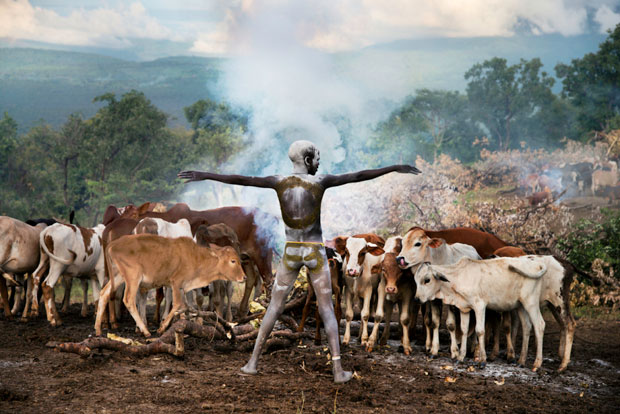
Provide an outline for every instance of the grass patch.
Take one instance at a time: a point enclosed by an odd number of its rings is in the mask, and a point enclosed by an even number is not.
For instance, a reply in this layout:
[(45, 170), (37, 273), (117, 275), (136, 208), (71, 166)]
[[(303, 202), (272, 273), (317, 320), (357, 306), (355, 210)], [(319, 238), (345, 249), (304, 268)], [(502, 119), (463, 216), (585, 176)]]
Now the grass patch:
[(609, 307), (603, 306), (595, 306), (590, 305), (586, 306), (578, 306), (573, 308), (572, 311), (573, 314), (576, 319), (588, 319), (604, 321), (620, 321), (620, 309), (613, 309)]

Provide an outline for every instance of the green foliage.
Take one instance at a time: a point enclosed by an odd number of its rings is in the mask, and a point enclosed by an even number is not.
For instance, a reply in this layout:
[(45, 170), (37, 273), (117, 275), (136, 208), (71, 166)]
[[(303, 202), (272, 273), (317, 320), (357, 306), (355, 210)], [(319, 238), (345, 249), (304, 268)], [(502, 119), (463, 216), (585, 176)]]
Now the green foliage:
[(546, 72), (541, 72), (542, 62), (537, 58), (527, 61), (522, 59), (519, 64), (508, 66), (506, 59), (495, 58), (476, 65), (466, 72), (465, 77), (469, 82), (467, 88), (467, 94), (473, 113), (473, 119), (478, 121), (484, 125), (496, 143), (498, 149), (505, 150), (516, 146), (520, 140), (529, 141), (530, 134), (537, 134), (547, 136), (545, 131), (536, 131), (540, 123), (535, 120), (544, 120), (556, 114), (562, 107), (557, 105), (550, 111), (556, 98), (551, 89), (554, 83), (554, 79), (548, 76)]
[(599, 50), (595, 53), (588, 53), (582, 59), (573, 59), (570, 65), (560, 64), (556, 66), (557, 76), (563, 80), (563, 94), (579, 109), (578, 122), (580, 132), (584, 135), (592, 131), (620, 128), (620, 23), (614, 30), (609, 32), (609, 37), (599, 46)]
[(369, 147), (376, 160), (375, 164), (384, 164), (388, 162), (412, 162), (417, 155), (427, 158), (435, 158), (441, 153), (448, 153), (468, 162), (475, 158), (477, 150), (471, 145), (475, 138), (483, 134), (471, 120), (468, 105), (467, 98), (458, 92), (424, 89), (416, 90), (416, 95), (410, 98), (384, 122), (379, 125), (369, 143)]
[(606, 220), (600, 223), (584, 219), (578, 222), (574, 231), (569, 234), (566, 239), (559, 241), (559, 247), (567, 253), (567, 259), (582, 269), (590, 269), (592, 264), (596, 259), (600, 259), (609, 264), (614, 270), (616, 277), (620, 277), (620, 212), (609, 212)]

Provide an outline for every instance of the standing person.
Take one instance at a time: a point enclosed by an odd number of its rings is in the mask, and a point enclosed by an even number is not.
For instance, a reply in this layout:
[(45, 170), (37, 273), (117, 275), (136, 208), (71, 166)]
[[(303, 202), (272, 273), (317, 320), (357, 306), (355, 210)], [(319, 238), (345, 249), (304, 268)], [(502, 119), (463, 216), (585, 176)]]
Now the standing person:
[(351, 379), (352, 373), (342, 369), (340, 356), (338, 324), (336, 320), (333, 307), (330, 275), (322, 235), (320, 219), (322, 197), (326, 189), (346, 184), (368, 180), (393, 172), (419, 174), (419, 170), (413, 166), (399, 165), (338, 175), (316, 175), (319, 165), (320, 153), (313, 143), (308, 141), (294, 141), (287, 152), (293, 164), (293, 173), (287, 176), (276, 175), (264, 177), (252, 177), (237, 175), (226, 175), (195, 171), (183, 171), (177, 176), (188, 181), (213, 180), (224, 183), (274, 189), (277, 193), (285, 226), (286, 242), (281, 263), (277, 269), (269, 306), (263, 319), (251, 358), (241, 371), (248, 374), (256, 374), (258, 361), (265, 341), (271, 332), (276, 321), (283, 311), (286, 298), (293, 287), (299, 271), (303, 265), (307, 267), (310, 280), (316, 293), (318, 308), (324, 324), (332, 359), (334, 382), (343, 383)]

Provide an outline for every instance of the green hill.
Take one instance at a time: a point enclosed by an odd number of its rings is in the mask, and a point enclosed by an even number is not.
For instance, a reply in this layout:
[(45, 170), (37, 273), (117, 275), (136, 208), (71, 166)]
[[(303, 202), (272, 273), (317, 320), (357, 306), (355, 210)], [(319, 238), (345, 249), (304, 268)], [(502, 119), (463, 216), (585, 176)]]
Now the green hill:
[(110, 91), (120, 96), (131, 89), (141, 90), (157, 106), (170, 115), (172, 124), (185, 122), (182, 108), (206, 97), (211, 97), (208, 86), (216, 84), (221, 60), (210, 58), (178, 57), (163, 58), (148, 62), (132, 62), (93, 54), (32, 49), (0, 49), (0, 113), (8, 112), (18, 123), (21, 132), (27, 131), (41, 119), (55, 126), (62, 125), (71, 113), (78, 112), (89, 118), (97, 111), (98, 105), (92, 102), (94, 97)]

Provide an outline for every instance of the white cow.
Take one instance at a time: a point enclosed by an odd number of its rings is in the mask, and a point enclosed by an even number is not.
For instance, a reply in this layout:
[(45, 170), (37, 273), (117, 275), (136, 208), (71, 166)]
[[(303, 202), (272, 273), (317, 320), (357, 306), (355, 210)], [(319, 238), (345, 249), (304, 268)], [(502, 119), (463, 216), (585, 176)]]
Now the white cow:
[[(10, 280), (15, 280), (16, 275), (31, 273), (37, 268), (39, 261), (39, 235), (46, 226), (46, 224), (42, 223), (32, 226), (19, 220), (5, 216), (0, 216), (0, 293), (2, 297), (5, 317), (10, 317), (13, 313), (9, 307), (5, 276)], [(26, 318), (29, 311), (32, 288), (32, 277), (28, 277), (27, 282), (26, 303), (22, 318)], [(16, 306), (12, 311), (17, 311)], [(16, 305), (19, 300), (15, 299)]]
[(40, 253), (40, 262), (34, 273), (34, 286), (32, 296), (32, 313), (38, 316), (38, 300), (37, 296), (40, 279), (47, 273), (42, 285), (43, 294), (48, 320), (53, 326), (59, 326), (62, 322), (58, 314), (54, 300), (53, 289), (60, 276), (75, 277), (90, 277), (94, 300), (98, 301), (100, 289), (104, 282), (105, 273), (104, 258), (101, 237), (105, 226), (101, 224), (93, 228), (85, 228), (78, 226), (57, 223), (44, 229), (39, 235)]
[(371, 272), (374, 265), (381, 263), (381, 256), (384, 252), (382, 248), (384, 241), (379, 236), (372, 234), (364, 234), (351, 237), (337, 237), (335, 241), (337, 247), (345, 242), (344, 249), (340, 255), (344, 253), (343, 268), (345, 287), (345, 317), (346, 323), (343, 344), (347, 345), (350, 340), (350, 325), (354, 315), (353, 306), (361, 297), (363, 303), (361, 311), (362, 327), (360, 332), (361, 344), (367, 347), (368, 337), (368, 319), (375, 309), (371, 309), (372, 296), (376, 294), (380, 279), (380, 274)]
[[(526, 313), (533, 325), (537, 342), (537, 352), (533, 367), (534, 372), (542, 365), (542, 348), (545, 323), (540, 311), (540, 301), (543, 285), (543, 276), (547, 271), (548, 261), (540, 256), (523, 256), (515, 258), (506, 257), (486, 260), (475, 260), (463, 257), (457, 264), (440, 266), (423, 263), (416, 272), (415, 279), (417, 286), (416, 297), (423, 301), (441, 299), (446, 304), (456, 306), (461, 312), (461, 329), (466, 333), (469, 327), (469, 311), (474, 310), (476, 321), (475, 329), (479, 343), (479, 359), (482, 366), (486, 365), (485, 338), (485, 312), (487, 308), (501, 312), (519, 309), (519, 314), (522, 324), (527, 324)], [(458, 360), (464, 361), (467, 343), (467, 335), (463, 335)], [(524, 345), (522, 356), (527, 350)]]
[[(396, 260), (401, 268), (409, 268), (414, 273), (418, 265), (427, 262), (434, 265), (446, 265), (458, 262), (461, 258), (466, 257), (473, 259), (480, 259), (476, 249), (469, 245), (460, 243), (446, 244), (443, 239), (431, 238), (421, 229), (417, 228), (407, 233), (402, 241), (402, 248)], [(428, 304), (425, 318), (426, 336), (426, 349), (434, 356), (438, 356), (439, 346), (439, 327), (441, 319), (441, 301), (437, 301)], [(446, 324), (449, 331), (451, 340), (450, 350), (452, 359), (458, 358), (458, 344), (456, 334), (456, 322), (454, 312), (448, 307)], [(467, 329), (462, 333), (467, 336)]]

